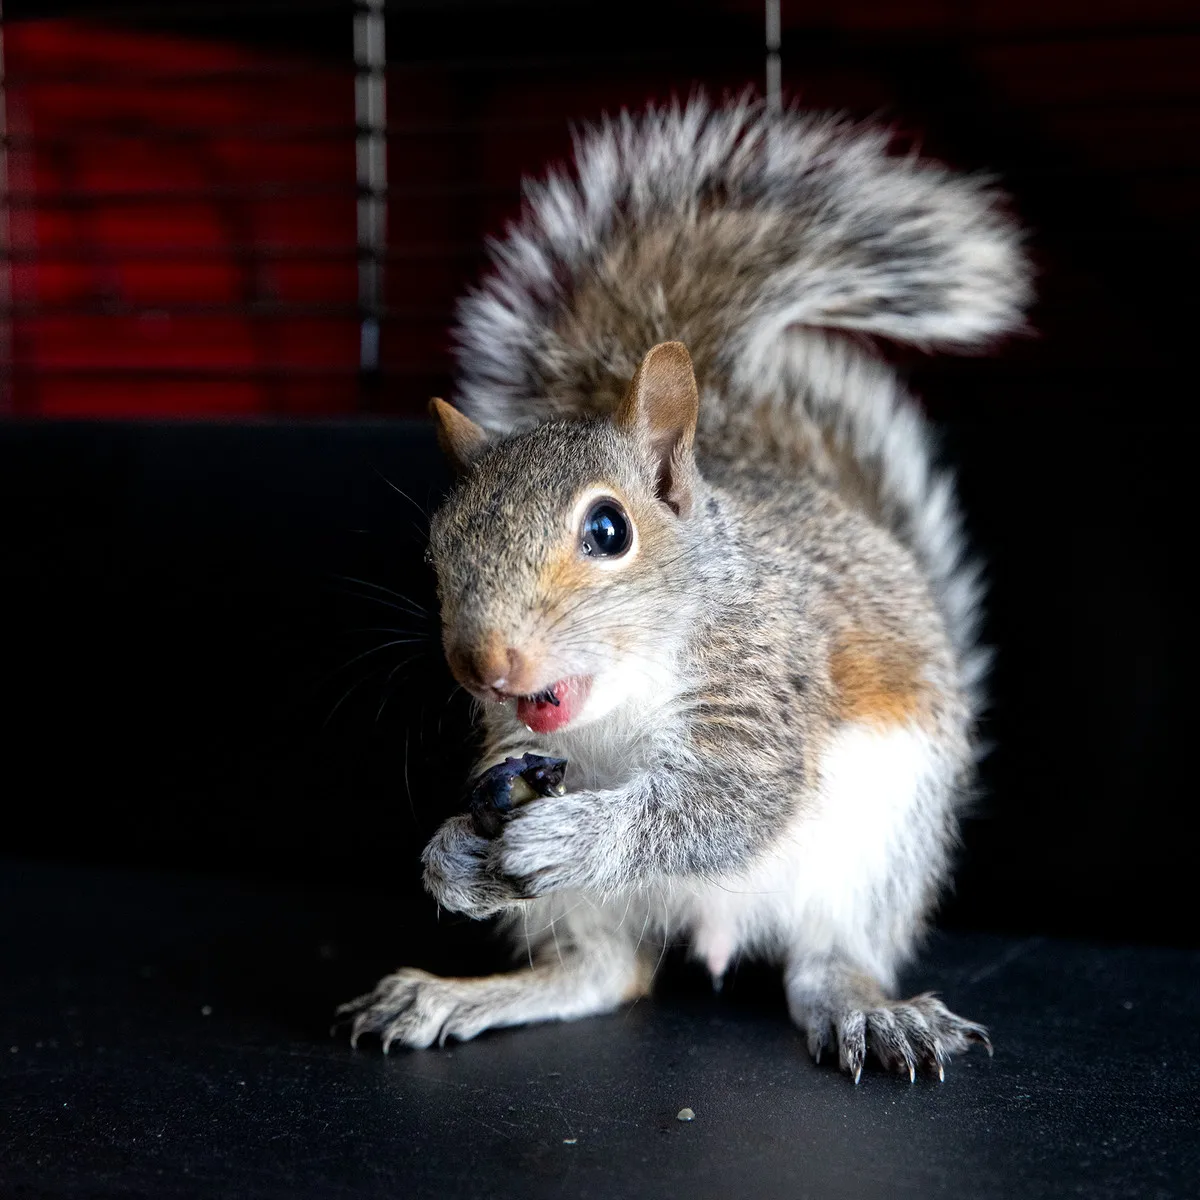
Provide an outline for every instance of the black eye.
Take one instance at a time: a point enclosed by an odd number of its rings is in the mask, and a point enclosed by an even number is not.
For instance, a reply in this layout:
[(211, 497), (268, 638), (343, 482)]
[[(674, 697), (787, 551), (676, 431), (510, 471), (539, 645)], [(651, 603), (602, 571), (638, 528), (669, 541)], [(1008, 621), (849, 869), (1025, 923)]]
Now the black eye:
[(610, 498), (596, 502), (589, 510), (584, 520), (581, 535), (583, 552), (590, 555), (611, 557), (622, 554), (631, 544), (631, 526), (629, 520), (618, 503)]

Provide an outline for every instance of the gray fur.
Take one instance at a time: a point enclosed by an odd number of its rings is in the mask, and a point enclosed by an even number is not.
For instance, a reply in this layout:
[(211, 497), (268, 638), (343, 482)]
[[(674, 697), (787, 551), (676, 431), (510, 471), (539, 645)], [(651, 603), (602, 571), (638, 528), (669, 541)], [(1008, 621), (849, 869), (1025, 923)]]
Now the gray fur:
[[(480, 838), (466, 815), (448, 820), (424, 852), (426, 885), (443, 906), (478, 917), (501, 912), (530, 966), (491, 980), (446, 980), (403, 971), (351, 1005), (356, 1028), (415, 1046), (497, 1025), (599, 1012), (645, 990), (663, 945), (683, 937), (718, 978), (737, 954), (763, 956), (783, 966), (791, 1011), (815, 1055), (836, 1045), (842, 1067), (857, 1078), (867, 1053), (911, 1075), (987, 1035), (928, 996), (891, 1000), (898, 968), (911, 957), (947, 873), (959, 802), (971, 774), (982, 659), (977, 647), (978, 574), (967, 564), (950, 479), (933, 466), (925, 423), (886, 365), (836, 330), (965, 347), (1017, 327), (1028, 288), (1015, 234), (987, 187), (916, 159), (887, 157), (884, 136), (823, 117), (766, 117), (746, 103), (716, 112), (699, 103), (606, 123), (580, 141), (576, 175), (529, 186), (526, 217), (493, 252), (497, 272), (461, 307), (461, 407), (493, 435), (431, 523), (447, 654), (458, 671), (483, 644), (516, 647), (545, 671), (524, 695), (564, 678), (593, 678), (590, 716), (556, 733), (534, 735), (516, 719), (513, 701), (483, 706), (484, 767), (530, 750), (568, 759), (568, 795), (535, 799), (515, 809), (496, 838)], [(671, 458), (671, 471), (686, 473), (691, 506), (679, 516), (660, 500), (661, 464), (645, 430), (612, 419), (644, 354), (664, 338), (687, 343), (701, 395), (694, 447)], [(605, 568), (578, 557), (572, 521), (594, 491), (619, 497), (638, 532), (637, 552)]]
[(524, 217), (491, 249), (494, 271), (459, 307), (460, 407), (487, 428), (504, 433), (556, 416), (612, 411), (645, 351), (658, 342), (678, 338), (690, 349), (705, 396), (701, 438), (719, 448), (757, 405), (783, 406), (797, 425), (808, 420), (846, 447), (872, 480), (881, 517), (923, 560), (974, 685), (982, 679), (987, 658), (975, 648), (980, 594), (977, 566), (965, 558), (949, 474), (934, 469), (925, 423), (891, 372), (858, 341), (831, 339), (828, 330), (871, 334), (926, 347), (974, 348), (1021, 328), (1031, 286), (1019, 234), (988, 179), (963, 177), (912, 156), (889, 156), (886, 133), (830, 116), (790, 112), (776, 117), (749, 101), (714, 110), (700, 98), (687, 105), (604, 121), (577, 140), (575, 173), (526, 184)]

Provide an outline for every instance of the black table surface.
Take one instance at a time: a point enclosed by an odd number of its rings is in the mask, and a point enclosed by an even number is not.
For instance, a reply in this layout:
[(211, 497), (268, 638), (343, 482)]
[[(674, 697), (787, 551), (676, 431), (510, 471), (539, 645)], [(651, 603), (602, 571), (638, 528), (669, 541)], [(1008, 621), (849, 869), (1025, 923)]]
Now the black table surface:
[(953, 1007), (991, 1026), (996, 1056), (977, 1049), (954, 1063), (942, 1085), (868, 1071), (857, 1088), (830, 1066), (815, 1067), (788, 1021), (777, 980), (769, 972), (744, 967), (718, 996), (695, 970), (670, 959), (656, 997), (606, 1018), (488, 1034), (471, 1043), (383, 1057), (375, 1041), (354, 1051), (329, 1029), (333, 1006), (405, 959), (429, 959), (441, 941), (480, 955), (473, 928), (437, 926), (414, 899), (251, 884), (225, 879), (10, 862), (0, 866), (0, 1196), (294, 1197), (479, 1196), (1095, 1197), (1197, 1195), (1200, 1163), (1200, 951), (980, 935), (937, 935), (908, 984), (941, 990)]

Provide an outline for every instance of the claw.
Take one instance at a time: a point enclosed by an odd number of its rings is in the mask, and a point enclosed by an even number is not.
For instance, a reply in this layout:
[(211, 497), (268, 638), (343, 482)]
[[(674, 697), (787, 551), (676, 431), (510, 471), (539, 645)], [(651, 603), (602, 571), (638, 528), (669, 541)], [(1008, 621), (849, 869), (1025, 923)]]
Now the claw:
[(372, 993), (367, 993), (349, 1001), (338, 1005), (335, 1011), (335, 1015), (349, 1014), (358, 1011), (364, 1007), (371, 997)]
[(814, 1012), (809, 1014), (804, 1021), (807, 1033), (807, 1049), (816, 1064), (820, 1063), (824, 1051), (830, 1044), (830, 1036), (831, 1032), (827, 1016), (821, 1013)]
[(831, 1006), (793, 1012), (798, 1024), (808, 1032), (808, 1050), (817, 1063), (826, 1043), (821, 1033), (821, 1016), (831, 1022), (841, 1068), (858, 1084), (868, 1055), (873, 1055), (882, 1067), (908, 1075), (911, 1086), (919, 1073), (945, 1081), (945, 1065), (949, 1058), (977, 1042), (993, 1053), (987, 1028), (953, 1014), (934, 994), (926, 993), (904, 1001), (887, 1000), (867, 1007), (841, 1009)]
[(825, 1048), (825, 1041), (824, 1037), (814, 1037), (810, 1035), (808, 1043), (809, 1052), (816, 1064), (820, 1063), (823, 1052)]
[(910, 1007), (901, 1007), (896, 1013), (896, 1018), (908, 1042), (915, 1066), (931, 1075), (941, 1067), (941, 1051), (926, 1019), (920, 1011)]
[(864, 1012), (856, 1010), (848, 1013), (842, 1021), (838, 1031), (840, 1046), (840, 1060), (842, 1068), (853, 1074), (855, 1083), (860, 1080), (866, 1055), (866, 1018)]

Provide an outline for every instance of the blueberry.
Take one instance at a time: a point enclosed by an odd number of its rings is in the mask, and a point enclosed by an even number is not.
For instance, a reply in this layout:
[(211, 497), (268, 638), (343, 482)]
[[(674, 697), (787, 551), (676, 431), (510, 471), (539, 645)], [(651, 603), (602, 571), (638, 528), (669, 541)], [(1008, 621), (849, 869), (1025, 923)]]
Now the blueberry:
[(472, 785), (468, 798), (468, 806), (476, 832), (482, 837), (493, 838), (499, 834), (507, 817), (521, 798), (513, 795), (514, 781), (519, 780), (536, 796), (547, 797), (561, 795), (565, 792), (564, 778), (567, 760), (525, 753), (521, 758), (510, 757), (484, 771)]

